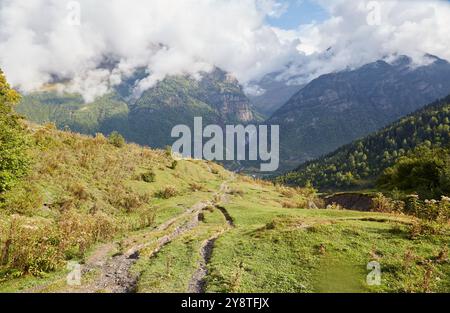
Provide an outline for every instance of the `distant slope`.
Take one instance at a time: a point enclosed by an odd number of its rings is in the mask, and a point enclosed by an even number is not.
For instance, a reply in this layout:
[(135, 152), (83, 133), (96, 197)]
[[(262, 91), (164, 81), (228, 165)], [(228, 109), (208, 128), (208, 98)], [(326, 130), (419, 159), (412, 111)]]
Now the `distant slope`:
[(47, 91), (49, 92), (36, 93), (24, 96), (21, 103), (17, 108), (17, 111), (33, 121), (41, 124), (49, 122), (54, 122), (59, 129), (68, 128), (73, 131), (86, 134), (93, 134), (99, 132), (108, 134), (114, 130), (124, 133), (127, 128), (129, 110), (128, 106), (118, 95), (114, 94), (107, 95), (100, 98), (89, 104), (85, 104), (81, 96), (72, 94), (58, 94), (57, 92)]
[(98, 132), (108, 134), (114, 131), (119, 131), (130, 141), (154, 147), (163, 147), (172, 143), (170, 136), (171, 130), (175, 125), (182, 124), (191, 125), (196, 116), (204, 117), (204, 123), (213, 123), (221, 125), (228, 123), (247, 123), (258, 118), (251, 108), (249, 99), (245, 95), (239, 82), (230, 75), (219, 69), (215, 69), (212, 73), (204, 73), (202, 78), (198, 80), (187, 76), (176, 76), (168, 77), (143, 93), (139, 99), (130, 99), (130, 89), (140, 77), (139, 75), (119, 86), (110, 94), (97, 99), (92, 103), (85, 104), (80, 95), (68, 94), (59, 94), (55, 92), (40, 92), (24, 96), (22, 103), (18, 106), (17, 111), (26, 116), (29, 120), (40, 123), (53, 122), (61, 129), (68, 127), (72, 130), (86, 134), (94, 134)]
[(404, 56), (390, 64), (381, 60), (364, 66), (355, 70), (324, 75), (308, 84), (269, 119), (269, 124), (281, 124), (281, 158), (285, 166), (292, 167), (297, 164), (330, 152), (339, 147), (373, 132), (437, 99), (444, 97), (450, 93), (450, 64), (446, 61), (430, 56), (430, 64), (424, 66), (414, 67), (409, 58)]
[(237, 80), (230, 75), (218, 69), (211, 73), (205, 74), (200, 81), (190, 77), (171, 77), (167, 78), (152, 88), (144, 92), (142, 96), (135, 103), (131, 104), (129, 117), (131, 134), (130, 139), (138, 143), (156, 147), (163, 147), (172, 142), (170, 137), (171, 129), (176, 125), (182, 124), (192, 126), (195, 117), (203, 117), (203, 124), (212, 124), (224, 125), (228, 123), (248, 123), (255, 120), (257, 116), (251, 109), (249, 100), (245, 95), (241, 86)]
[(282, 106), (305, 85), (288, 84), (286, 81), (277, 79), (278, 72), (264, 76), (260, 81), (253, 82), (254, 87), (260, 89), (261, 93), (254, 95), (247, 95), (256, 111), (267, 117), (269, 117)]
[(397, 159), (421, 144), (432, 146), (445, 146), (450, 144), (450, 96), (444, 99), (436, 102), (398, 121), (374, 134), (345, 146), (326, 156), (302, 165), (294, 171), (283, 176), (278, 179), (290, 184), (303, 185), (310, 181), (315, 186), (325, 189), (345, 188), (358, 185), (374, 178), (381, 174), (383, 170), (392, 165)]

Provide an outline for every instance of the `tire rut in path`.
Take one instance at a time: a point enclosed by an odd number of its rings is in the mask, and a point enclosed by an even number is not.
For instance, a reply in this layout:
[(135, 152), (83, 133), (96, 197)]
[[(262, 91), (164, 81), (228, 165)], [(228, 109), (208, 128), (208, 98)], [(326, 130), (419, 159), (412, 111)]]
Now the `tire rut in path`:
[[(100, 279), (85, 289), (88, 293), (103, 290), (114, 293), (131, 293), (136, 292), (139, 276), (131, 273), (130, 269), (138, 261), (140, 251), (153, 243), (141, 245), (132, 248), (122, 255), (114, 256), (100, 268), (102, 273)], [(154, 256), (166, 245), (184, 233), (196, 227), (199, 222), (199, 216), (203, 209), (210, 205), (210, 202), (200, 202), (179, 217), (171, 220), (160, 226), (157, 230), (162, 231), (167, 229), (179, 219), (188, 215), (192, 215), (192, 218), (186, 223), (179, 226), (169, 234), (160, 238), (157, 242), (155, 249), (151, 252), (150, 257)]]
[(200, 250), (201, 261), (198, 268), (191, 279), (188, 289), (188, 293), (205, 293), (206, 287), (206, 276), (208, 275), (208, 271), (207, 266), (211, 259), (215, 243), (219, 237), (231, 229), (235, 227), (234, 222), (231, 216), (227, 210), (222, 206), (216, 205), (216, 208), (223, 214), (225, 218), (227, 223), (227, 227), (214, 235), (210, 238), (204, 242)]

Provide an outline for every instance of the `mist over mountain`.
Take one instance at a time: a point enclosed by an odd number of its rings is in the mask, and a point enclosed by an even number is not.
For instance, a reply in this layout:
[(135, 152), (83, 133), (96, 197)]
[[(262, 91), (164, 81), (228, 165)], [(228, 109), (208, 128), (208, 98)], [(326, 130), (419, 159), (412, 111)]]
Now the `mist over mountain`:
[(218, 67), (233, 75), (244, 85), (259, 80), (269, 73), (281, 72), (283, 77), (299, 76), (303, 78), (298, 84), (304, 84), (321, 75), (360, 66), (394, 53), (409, 55), (417, 62), (425, 52), (450, 59), (450, 51), (445, 43), (450, 42), (450, 4), (446, 1), (403, 1), (378, 1), (374, 9), (367, 0), (348, 1), (344, 0), (316, 1), (328, 13), (325, 19), (305, 24), (303, 17), (298, 15), (298, 25), (286, 29), (269, 24), (268, 19), (281, 18), (288, 7), (297, 5), (298, 1), (268, 0), (195, 1), (195, 5), (189, 1), (167, 0), (137, 1), (79, 0), (70, 9), (67, 2), (56, 0), (35, 0), (31, 1), (2, 1), (0, 7), (0, 65), (14, 87), (25, 93), (36, 91), (57, 78), (69, 82), (60, 86), (66, 93), (79, 93), (87, 103), (112, 92), (116, 87), (130, 78), (137, 69), (145, 68), (145, 73), (134, 87), (134, 93), (140, 94), (168, 76), (198, 75)]
[(256, 110), (265, 116), (269, 117), (284, 104), (305, 85), (304, 84), (294, 83), (279, 77), (280, 73), (273, 73), (265, 76), (259, 81), (252, 82), (247, 88), (247, 94), (252, 104)]
[(380, 60), (363, 66), (355, 70), (350, 70), (324, 75), (312, 81), (298, 92), (269, 119), (268, 123), (281, 125), (281, 157), (286, 167), (295, 167), (300, 163), (327, 153), (339, 147), (379, 129), (401, 117), (412, 112), (425, 105), (450, 93), (450, 65), (447, 61), (428, 54), (428, 65), (416, 65), (408, 56), (400, 56), (392, 60)]
[(149, 89), (136, 99), (132, 92), (136, 82), (142, 74), (137, 72), (133, 79), (123, 82), (112, 92), (89, 103), (84, 102), (82, 95), (63, 93), (51, 89), (26, 95), (18, 106), (17, 111), (23, 114), (29, 119), (38, 123), (53, 122), (61, 129), (68, 129), (86, 134), (94, 134), (98, 132), (106, 134), (117, 131), (130, 141), (149, 146), (162, 148), (173, 143), (174, 139), (170, 138), (172, 127), (182, 124), (192, 126), (195, 117), (200, 116), (204, 118), (204, 123), (224, 125), (228, 123), (248, 123), (258, 119), (258, 115), (252, 110), (249, 99), (245, 95), (242, 87), (234, 77), (218, 68), (209, 73), (202, 73), (201, 77), (183, 76), (169, 76)]

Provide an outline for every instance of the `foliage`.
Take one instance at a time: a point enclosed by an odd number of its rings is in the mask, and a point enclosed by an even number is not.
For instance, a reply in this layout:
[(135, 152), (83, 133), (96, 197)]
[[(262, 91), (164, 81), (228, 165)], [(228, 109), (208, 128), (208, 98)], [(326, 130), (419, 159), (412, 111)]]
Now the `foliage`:
[(156, 176), (155, 172), (152, 170), (150, 170), (146, 172), (141, 174), (141, 180), (147, 183), (151, 183), (155, 182)]
[(156, 197), (158, 198), (165, 199), (169, 199), (178, 195), (178, 191), (177, 191), (176, 187), (172, 186), (166, 186), (155, 194)]
[(430, 149), (428, 146), (421, 146), (416, 149), (405, 156), (400, 158), (393, 166), (386, 169), (378, 180), (378, 184), (381, 188), (388, 189), (395, 189), (408, 192), (415, 192), (423, 199), (440, 199), (442, 195), (450, 195), (450, 150), (439, 148)]
[(32, 131), (29, 140), (29, 154), (33, 158), (32, 169), (17, 184), (2, 194), (3, 201), (0, 213), (0, 280), (20, 276), (26, 274), (38, 275), (59, 269), (63, 266), (66, 259), (82, 259), (87, 251), (96, 243), (107, 240), (121, 233), (150, 226), (154, 221), (156, 209), (150, 204), (150, 190), (137, 190), (129, 186), (130, 182), (138, 183), (133, 178), (145, 168), (153, 168), (170, 164), (170, 160), (160, 152), (132, 145), (124, 145), (121, 149), (111, 145), (102, 134), (93, 138), (55, 130), (53, 125), (40, 126), (30, 125)]
[(111, 133), (108, 138), (109, 143), (118, 148), (120, 148), (124, 146), (125, 144), (125, 140), (123, 136), (116, 131), (115, 131)]
[(26, 135), (18, 115), (14, 113), (13, 108), (16, 103), (20, 100), (19, 94), (10, 88), (3, 73), (0, 70), (0, 193), (11, 188), (18, 179), (26, 173), (28, 166), (28, 161), (26, 153)]

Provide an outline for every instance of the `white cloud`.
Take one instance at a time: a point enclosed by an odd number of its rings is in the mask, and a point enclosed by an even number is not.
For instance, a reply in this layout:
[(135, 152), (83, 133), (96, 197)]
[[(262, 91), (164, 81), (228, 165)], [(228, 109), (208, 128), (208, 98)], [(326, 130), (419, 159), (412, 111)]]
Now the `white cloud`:
[(325, 73), (356, 67), (395, 54), (402, 54), (411, 56), (416, 63), (428, 62), (423, 57), (426, 53), (433, 54), (450, 61), (450, 3), (446, 1), (402, 1), (388, 0), (384, 1), (352, 0), (316, 0), (328, 9), (331, 17), (327, 20), (319, 24), (302, 25), (290, 34), (291, 38), (298, 38), (301, 42), (297, 48), (308, 57), (300, 57), (284, 72), (284, 77), (300, 76), (299, 82), (304, 82)]
[[(218, 66), (235, 74), (240, 80), (245, 81), (276, 69), (295, 53), (295, 46), (280, 41), (272, 29), (263, 23), (266, 16), (278, 14), (284, 7), (274, 0), (234, 0), (230, 1), (210, 0), (95, 0), (79, 0), (81, 11), (81, 26), (74, 26), (68, 23), (68, 1), (56, 0), (0, 0), (0, 65), (5, 71), (12, 84), (25, 91), (33, 90), (50, 81), (54, 76), (71, 80), (70, 91), (82, 92), (87, 100), (105, 93), (111, 85), (140, 67), (147, 67), (150, 76), (142, 81), (137, 91), (147, 88), (168, 74), (192, 74)], [(97, 69), (106, 60), (114, 60), (114, 69)], [(114, 79), (109, 79), (108, 75), (113, 75)]]
[(68, 21), (67, 0), (0, 0), (0, 63), (13, 85), (24, 91), (34, 90), (51, 81), (56, 77), (72, 82), (65, 87), (70, 91), (82, 93), (87, 101), (105, 93), (138, 68), (145, 67), (149, 74), (135, 90), (139, 93), (167, 75), (176, 74), (190, 74), (194, 75), (217, 66), (235, 75), (243, 84), (270, 72), (284, 70), (283, 78), (307, 81), (321, 74), (363, 64), (393, 53), (408, 54), (418, 59), (424, 52), (450, 59), (450, 4), (442, 1), (377, 1), (380, 5), (380, 25), (368, 25), (368, 15), (372, 12), (366, 0), (316, 0), (329, 10), (331, 18), (321, 23), (305, 25), (293, 30), (281, 30), (266, 24), (266, 17), (278, 16), (286, 10), (286, 1), (272, 0), (79, 0), (81, 7), (81, 26), (73, 26)]

